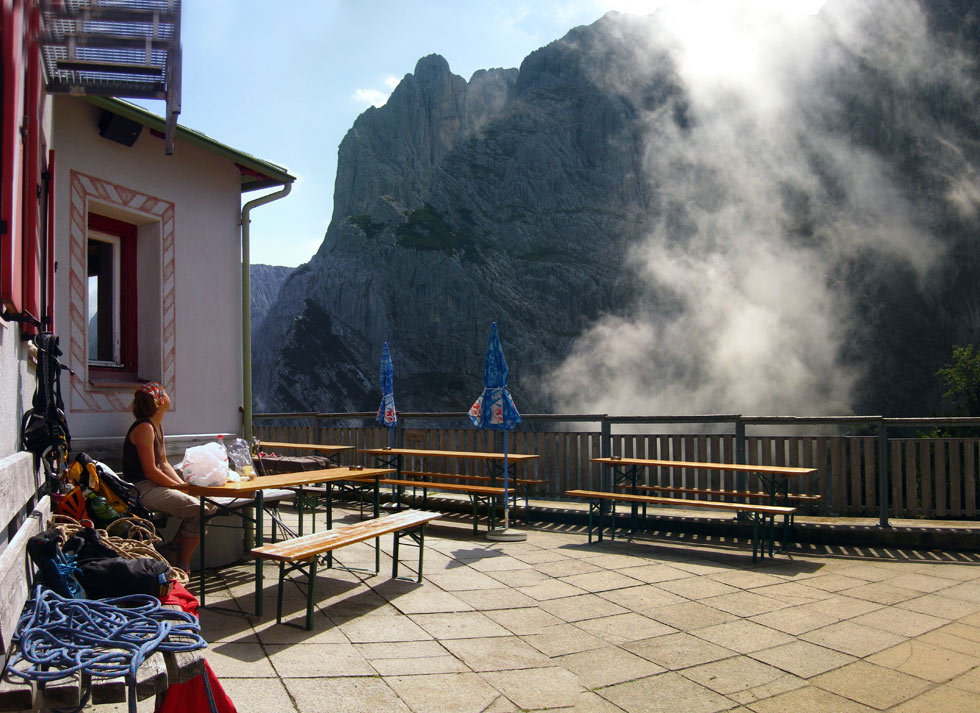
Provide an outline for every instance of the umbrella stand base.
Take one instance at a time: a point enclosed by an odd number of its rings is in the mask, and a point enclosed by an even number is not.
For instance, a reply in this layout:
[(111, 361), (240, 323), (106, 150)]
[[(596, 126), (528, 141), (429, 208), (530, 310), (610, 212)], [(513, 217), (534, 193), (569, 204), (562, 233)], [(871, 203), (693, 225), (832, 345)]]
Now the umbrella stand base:
[(512, 542), (527, 540), (527, 533), (523, 531), (517, 530), (510, 528), (496, 528), (487, 532), (486, 539), (493, 541)]

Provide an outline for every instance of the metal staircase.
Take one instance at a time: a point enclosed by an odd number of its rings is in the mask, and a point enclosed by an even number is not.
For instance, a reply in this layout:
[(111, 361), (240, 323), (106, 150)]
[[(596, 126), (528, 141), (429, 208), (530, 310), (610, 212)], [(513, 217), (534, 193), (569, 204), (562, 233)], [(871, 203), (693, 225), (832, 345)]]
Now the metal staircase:
[(178, 115), (180, 111), (181, 59), (180, 32), (180, 0), (40, 0), (41, 22), (39, 41), (48, 92), (162, 100), (166, 101), (166, 153), (172, 155)]

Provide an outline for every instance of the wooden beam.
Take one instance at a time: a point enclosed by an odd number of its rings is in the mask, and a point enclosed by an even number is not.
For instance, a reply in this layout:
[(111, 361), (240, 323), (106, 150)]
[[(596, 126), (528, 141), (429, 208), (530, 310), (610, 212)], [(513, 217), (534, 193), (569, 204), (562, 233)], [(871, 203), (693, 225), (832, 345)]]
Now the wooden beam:
[(79, 60), (66, 60), (60, 59), (56, 62), (58, 71), (69, 71), (94, 72), (112, 74), (128, 74), (143, 75), (162, 79), (164, 68), (160, 66), (145, 64), (136, 64)]

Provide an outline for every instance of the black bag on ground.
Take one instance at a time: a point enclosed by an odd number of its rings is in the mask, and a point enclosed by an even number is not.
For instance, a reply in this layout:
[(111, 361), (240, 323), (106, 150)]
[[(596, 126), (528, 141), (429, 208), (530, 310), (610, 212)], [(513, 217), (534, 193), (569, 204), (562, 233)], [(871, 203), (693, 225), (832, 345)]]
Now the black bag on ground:
[(83, 527), (70, 536), (62, 547), (63, 554), (74, 555), (76, 562), (80, 565), (96, 560), (119, 557), (119, 553), (106, 545), (102, 540), (97, 530), (90, 527)]
[(154, 596), (165, 596), (170, 590), (170, 566), (165, 562), (150, 558), (127, 559), (121, 556), (103, 559), (94, 559), (77, 565), (80, 572), (78, 578), (85, 590), (88, 597), (93, 599), (124, 596), (132, 594), (146, 594)]

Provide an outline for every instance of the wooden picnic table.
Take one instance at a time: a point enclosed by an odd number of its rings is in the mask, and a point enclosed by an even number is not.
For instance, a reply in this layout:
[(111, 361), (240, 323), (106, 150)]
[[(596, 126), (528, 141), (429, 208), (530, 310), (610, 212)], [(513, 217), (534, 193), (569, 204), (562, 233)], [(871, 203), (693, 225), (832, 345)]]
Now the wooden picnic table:
[(622, 483), (628, 483), (635, 492), (639, 468), (650, 467), (677, 468), (752, 473), (757, 474), (771, 497), (772, 505), (778, 498), (781, 485), (785, 495), (789, 478), (811, 475), (818, 473), (816, 468), (788, 466), (703, 462), (637, 458), (612, 456), (591, 459), (591, 461), (608, 466), (613, 475), (608, 490), (612, 491)]
[[(628, 485), (631, 495), (638, 495), (637, 481), (640, 468), (650, 467), (724, 471), (740, 473), (753, 473), (758, 476), (769, 496), (769, 502), (771, 506), (783, 505), (788, 494), (788, 479), (817, 474), (817, 468), (787, 466), (704, 462), (610, 456), (590, 459), (592, 461), (609, 467), (609, 476), (602, 485), (603, 490), (613, 493), (622, 485)], [(631, 524), (635, 528), (638, 502), (631, 501)], [(784, 546), (788, 536), (791, 513), (784, 517)], [(678, 505), (683, 505), (685, 501), (677, 497)], [(615, 508), (613, 508), (613, 521), (615, 521)]]
[[(405, 448), (386, 448), (359, 449), (358, 453), (375, 456), (378, 466), (394, 468), (396, 474), (392, 479), (393, 497), (397, 506), (402, 487), (406, 487), (407, 470), (404, 466), (404, 458), (442, 460), (471, 460), (485, 463), (490, 488), (498, 492), (490, 494), (486, 487), (475, 485), (455, 485), (448, 489), (467, 493), (474, 505), (474, 532), (476, 528), (476, 512), (479, 499), (486, 500), (489, 528), (493, 528), (494, 510), (491, 499), (495, 497), (512, 497), (515, 508), (517, 504), (517, 490), (510, 487), (505, 492), (498, 481), (503, 476), (505, 462), (508, 481), (517, 481), (517, 466), (539, 458), (537, 454)], [(418, 487), (423, 488), (423, 493), (438, 489), (439, 483), (424, 480), (426, 475), (434, 479), (448, 479), (457, 474), (432, 472), (425, 468), (412, 468), (413, 476), (421, 478), (418, 482)], [(527, 496), (525, 491), (525, 507), (527, 502)]]
[[(220, 514), (230, 514), (239, 517), (244, 522), (253, 522), (255, 526), (255, 543), (258, 548), (263, 544), (264, 512), (264, 490), (298, 488), (302, 486), (348, 480), (364, 481), (374, 480), (374, 516), (378, 517), (380, 510), (378, 479), (391, 473), (392, 469), (378, 468), (372, 469), (356, 466), (352, 468), (343, 467), (263, 476), (237, 482), (229, 482), (220, 486), (197, 486), (186, 483), (176, 487), (200, 499), (201, 529), (199, 577), (200, 587), (199, 597), (201, 606), (205, 606), (205, 594), (204, 567), (206, 547), (205, 527), (207, 520)], [(255, 616), (262, 616), (262, 560), (255, 560)], [(254, 517), (247, 514), (243, 508), (253, 502), (255, 511)], [(214, 498), (233, 498), (237, 500), (229, 504), (218, 502)], [(218, 508), (210, 516), (207, 512), (208, 503)], [(376, 552), (376, 560), (381, 553)]]
[(503, 464), (506, 460), (508, 467), (508, 475), (516, 477), (516, 466), (537, 459), (538, 454), (505, 453), (499, 452), (464, 451), (404, 448), (371, 448), (369, 449), (359, 449), (358, 453), (375, 456), (379, 464), (385, 467), (394, 467), (396, 471), (396, 478), (400, 478), (403, 470), (403, 462), (405, 457), (431, 458), (439, 459), (474, 460), (486, 462), (490, 467), (491, 486), (496, 486), (494, 479), (503, 473)]
[(354, 446), (348, 445), (318, 444), (294, 443), (270, 441), (261, 441), (257, 442), (259, 447), (268, 447), (284, 449), (301, 450), (308, 450), (322, 453), (328, 457), (336, 456), (345, 451), (354, 449)]

